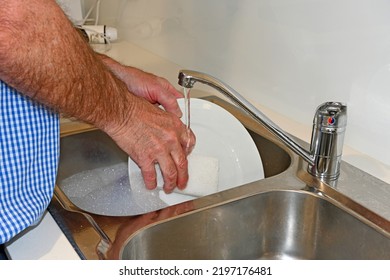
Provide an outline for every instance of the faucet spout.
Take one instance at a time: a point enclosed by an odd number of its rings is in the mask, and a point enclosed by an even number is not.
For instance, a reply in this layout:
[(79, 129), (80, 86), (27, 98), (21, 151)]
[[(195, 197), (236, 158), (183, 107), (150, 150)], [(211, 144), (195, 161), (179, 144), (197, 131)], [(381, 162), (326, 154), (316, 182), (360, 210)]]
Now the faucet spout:
[(192, 88), (196, 82), (198, 82), (211, 86), (227, 97), (254, 119), (265, 127), (294, 152), (304, 159), (309, 164), (308, 168), (308, 172), (324, 181), (332, 181), (337, 180), (339, 173), (343, 141), (346, 122), (346, 105), (338, 102), (329, 102), (324, 104), (318, 108), (314, 121), (312, 138), (310, 152), (304, 148), (295, 141), (285, 132), (265, 115), (235, 90), (220, 80), (214, 77), (204, 73), (190, 70), (181, 70), (178, 77), (179, 79), (178, 84), (186, 88)]

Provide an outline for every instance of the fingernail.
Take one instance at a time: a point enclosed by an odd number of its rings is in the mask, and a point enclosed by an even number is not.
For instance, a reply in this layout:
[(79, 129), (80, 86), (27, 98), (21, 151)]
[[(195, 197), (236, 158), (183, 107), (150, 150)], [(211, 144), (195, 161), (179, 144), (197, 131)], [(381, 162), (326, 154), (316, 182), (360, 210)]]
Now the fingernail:
[(163, 187), (164, 192), (167, 194), (169, 194), (173, 192), (173, 189), (168, 189), (170, 188)]

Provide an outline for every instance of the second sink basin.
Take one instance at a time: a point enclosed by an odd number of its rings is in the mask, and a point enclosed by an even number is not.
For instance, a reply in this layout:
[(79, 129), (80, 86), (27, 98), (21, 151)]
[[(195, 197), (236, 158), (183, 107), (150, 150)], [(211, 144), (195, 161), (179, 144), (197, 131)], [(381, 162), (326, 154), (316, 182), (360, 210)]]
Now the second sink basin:
[(377, 230), (343, 209), (337, 206), (327, 199), (307, 191), (270, 191), (231, 202), (150, 226), (141, 230), (130, 238), (122, 250), (120, 258), (125, 259), (390, 259), (390, 241), (389, 236)]

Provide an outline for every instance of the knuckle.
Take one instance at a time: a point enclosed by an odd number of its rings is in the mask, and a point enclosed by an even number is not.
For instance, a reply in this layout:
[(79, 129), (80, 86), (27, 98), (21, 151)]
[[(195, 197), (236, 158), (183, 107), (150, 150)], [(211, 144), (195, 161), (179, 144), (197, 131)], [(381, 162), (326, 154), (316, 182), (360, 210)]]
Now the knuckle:
[(183, 170), (187, 170), (188, 166), (188, 159), (184, 156), (183, 156), (179, 158), (177, 166), (178, 166), (178, 169)]
[(164, 179), (171, 183), (172, 185), (175, 181), (176, 182), (177, 175), (178, 173), (176, 169), (177, 168), (169, 168), (164, 174)]
[(151, 170), (142, 170), (142, 175), (144, 180), (145, 186), (146, 188), (151, 189), (155, 188), (156, 186), (157, 180), (155, 171)]

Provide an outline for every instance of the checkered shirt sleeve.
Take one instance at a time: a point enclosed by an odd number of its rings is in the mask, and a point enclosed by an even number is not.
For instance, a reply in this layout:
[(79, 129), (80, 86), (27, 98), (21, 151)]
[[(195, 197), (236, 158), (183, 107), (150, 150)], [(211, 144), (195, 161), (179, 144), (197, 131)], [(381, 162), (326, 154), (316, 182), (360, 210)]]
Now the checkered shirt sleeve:
[(59, 119), (57, 114), (38, 103), (19, 93), (0, 80), (0, 244), (4, 243), (20, 232), (40, 219), (52, 198), (57, 169), (59, 153)]

